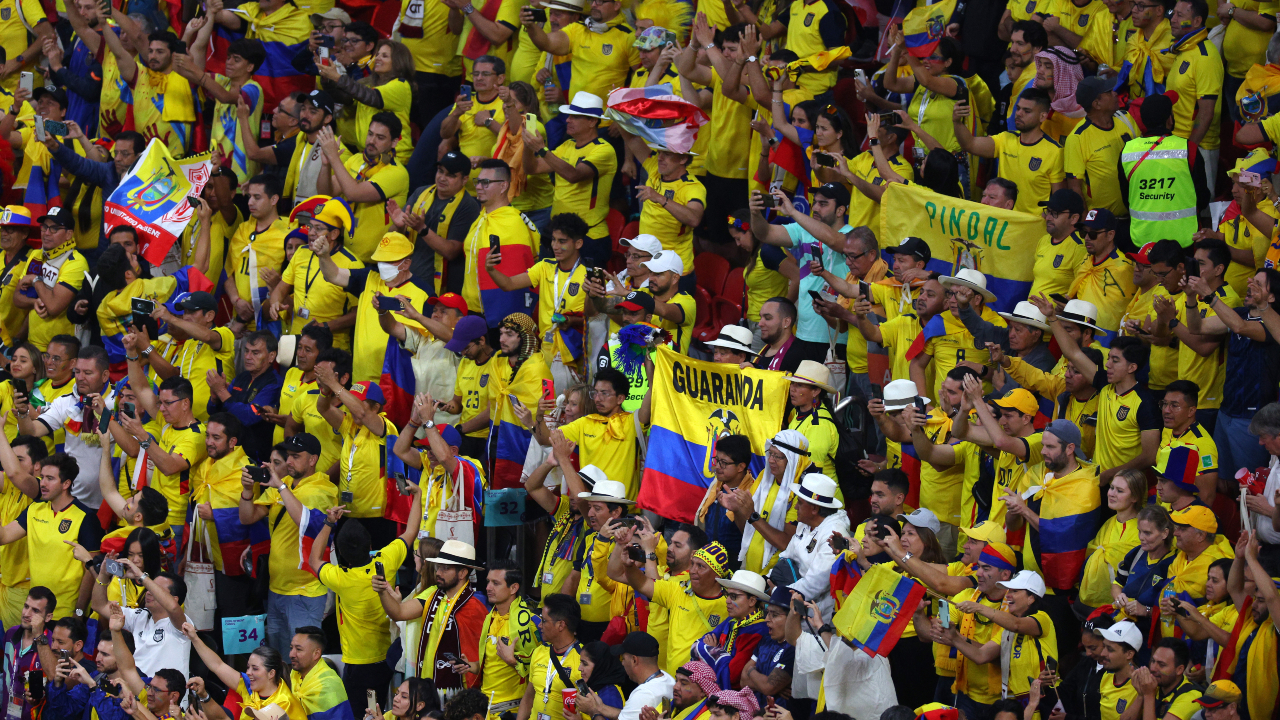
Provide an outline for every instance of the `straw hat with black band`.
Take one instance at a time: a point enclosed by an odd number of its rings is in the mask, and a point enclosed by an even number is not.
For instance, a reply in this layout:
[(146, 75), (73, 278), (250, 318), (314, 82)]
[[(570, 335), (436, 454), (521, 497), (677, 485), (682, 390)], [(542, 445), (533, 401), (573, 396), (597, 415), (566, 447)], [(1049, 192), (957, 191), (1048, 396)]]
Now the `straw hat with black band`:
[(449, 540), (444, 543), (436, 557), (431, 559), (432, 563), (439, 565), (450, 565), (474, 568), (483, 568), (482, 564), (477, 563), (475, 556), (475, 549), (472, 545), (456, 540)]
[(813, 386), (832, 393), (838, 392), (831, 384), (830, 370), (824, 364), (811, 360), (804, 360), (799, 365), (794, 373), (785, 377), (791, 382)]

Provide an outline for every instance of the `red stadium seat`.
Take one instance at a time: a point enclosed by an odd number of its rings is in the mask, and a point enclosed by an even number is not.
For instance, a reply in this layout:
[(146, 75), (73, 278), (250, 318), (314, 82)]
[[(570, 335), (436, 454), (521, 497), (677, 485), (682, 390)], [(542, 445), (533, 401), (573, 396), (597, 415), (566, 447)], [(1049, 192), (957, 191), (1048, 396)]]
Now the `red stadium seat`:
[(746, 310), (744, 268), (733, 268), (729, 273), (725, 281), (724, 288), (720, 296), (728, 300), (740, 308), (744, 314)]
[(694, 290), (693, 294), (696, 304), (696, 316), (693, 331), (693, 339), (702, 342), (714, 339), (718, 334), (719, 327), (713, 327), (712, 300), (711, 296), (706, 289), (699, 285)]
[(705, 252), (696, 256), (694, 262), (694, 269), (696, 273), (698, 286), (706, 289), (711, 296), (717, 296), (723, 293), (726, 278), (730, 269), (729, 261), (722, 256), (709, 252)]
[(623, 236), (621, 234), (626, 223), (624, 216), (617, 209), (610, 209), (606, 217), (606, 222), (609, 233), (616, 248), (617, 241)]

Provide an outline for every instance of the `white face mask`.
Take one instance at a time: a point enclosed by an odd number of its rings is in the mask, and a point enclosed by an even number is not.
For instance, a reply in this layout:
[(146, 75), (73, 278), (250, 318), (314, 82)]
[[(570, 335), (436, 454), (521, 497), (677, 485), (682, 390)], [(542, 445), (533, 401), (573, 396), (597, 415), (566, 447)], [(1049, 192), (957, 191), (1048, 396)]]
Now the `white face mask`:
[(397, 264), (382, 262), (377, 263), (379, 275), (385, 283), (390, 283), (401, 273)]

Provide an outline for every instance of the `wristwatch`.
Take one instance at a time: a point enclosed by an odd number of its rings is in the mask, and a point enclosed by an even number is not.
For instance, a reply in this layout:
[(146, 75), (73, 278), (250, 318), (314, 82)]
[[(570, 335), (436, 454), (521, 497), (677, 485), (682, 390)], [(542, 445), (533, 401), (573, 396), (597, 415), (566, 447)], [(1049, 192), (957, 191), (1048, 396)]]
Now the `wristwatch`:
[(709, 43), (703, 48), (707, 50), (709, 50), (708, 51), (716, 48), (715, 44), (713, 43)]
[(746, 58), (746, 62), (749, 63), (753, 63), (757, 62), (758, 59), (756, 55), (751, 55)]
[(905, 563), (914, 557), (913, 553), (909, 552), (906, 552), (899, 562)]
[(764, 519), (761, 514), (757, 512), (753, 512), (749, 517), (748, 524), (753, 524)]
[(142, 357), (148, 357), (152, 353), (154, 348), (149, 345), (147, 347), (140, 351), (139, 355)]
[(658, 559), (656, 552), (651, 552), (646, 555), (647, 560), (651, 560), (656, 562)]
[(871, 138), (868, 142), (871, 147), (879, 146), (880, 142), (878, 138)]
[(475, 10), (474, 5), (470, 3), (462, 8), (462, 12), (466, 15), (471, 15)]
[(434, 420), (429, 421), (421, 426), (425, 430), (430, 430), (436, 427)]

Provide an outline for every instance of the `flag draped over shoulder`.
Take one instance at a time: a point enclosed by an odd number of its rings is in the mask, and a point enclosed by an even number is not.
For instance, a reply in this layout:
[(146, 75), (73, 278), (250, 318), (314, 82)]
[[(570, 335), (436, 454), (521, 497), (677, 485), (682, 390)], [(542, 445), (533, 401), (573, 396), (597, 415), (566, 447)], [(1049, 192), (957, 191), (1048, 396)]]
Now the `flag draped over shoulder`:
[(122, 341), (126, 327), (132, 316), (132, 300), (136, 298), (150, 300), (164, 305), (174, 312), (173, 304), (182, 293), (202, 291), (213, 293), (215, 285), (194, 266), (184, 266), (172, 276), (155, 278), (139, 278), (120, 290), (107, 292), (97, 310), (102, 340), (111, 363), (124, 362), (126, 354)]
[(297, 699), (307, 711), (308, 720), (354, 720), (347, 693), (340, 677), (325, 661), (317, 663), (303, 678), (296, 670), (291, 672), (291, 686)]
[[(378, 383), (382, 390), (386, 401), (382, 410), (396, 427), (405, 427), (411, 415), (416, 385), (416, 378), (412, 364), (412, 356), (394, 336), (388, 336), (381, 375)], [(405, 332), (416, 332), (412, 328)]]
[(924, 585), (898, 574), (884, 564), (871, 565), (857, 583), (832, 621), (840, 635), (854, 646), (873, 656), (887, 656), (901, 636), (925, 593)]
[(908, 52), (919, 58), (928, 57), (934, 50), (945, 33), (947, 27), (956, 9), (957, 0), (945, 0), (926, 6), (919, 6), (907, 13), (902, 22), (904, 41)]
[[(290, 13), (280, 22), (274, 22), (269, 25), (255, 23), (242, 8), (229, 9), (250, 23), (254, 38), (260, 40), (267, 55), (252, 78), (263, 88), (265, 98), (263, 108), (269, 110), (274, 109), (281, 99), (296, 91), (308, 92), (316, 88), (316, 76), (305, 74), (293, 67), (292, 60), (305, 45), (312, 28), (307, 14), (303, 12)], [(246, 37), (245, 33), (232, 31), (220, 25), (214, 29), (206, 59), (206, 71), (210, 73), (225, 73), (225, 60), (228, 48), (233, 41)]]
[(1080, 469), (1061, 478), (1047, 476), (1043, 485), (1028, 501), (1028, 506), (1040, 516), (1038, 529), (1031, 527), (1030, 540), (1035, 559), (1048, 587), (1061, 590), (1068, 590), (1075, 586), (1087, 559), (1087, 546), (1094, 538), (1100, 523), (1100, 496), (1097, 467), (1092, 465), (1083, 465)]
[(209, 179), (211, 170), (209, 152), (175, 161), (164, 143), (153, 138), (133, 168), (125, 175), (105, 203), (103, 221), (107, 229), (121, 224), (133, 227), (138, 235), (141, 255), (154, 265), (160, 265), (171, 247), (186, 227), (195, 211), (187, 201), (188, 196), (198, 196)]
[[(324, 511), (303, 506), (299, 526), (299, 560), (298, 569), (304, 570), (314, 575), (314, 571), (310, 566), (308, 559), (318, 535), (325, 524), (326, 515)], [(330, 552), (327, 546), (322, 553), (322, 559), (328, 561)]]
[(239, 519), (239, 499), (242, 488), (240, 480), (242, 468), (250, 463), (242, 448), (236, 447), (231, 453), (218, 460), (207, 459), (198, 466), (193, 482), (193, 499), (211, 504), (213, 522), (195, 522), (195, 502), (189, 505), (189, 522), (188, 536), (194, 529), (196, 539), (204, 540), (204, 532), (208, 534), (210, 559), (216, 569), (230, 576), (242, 576), (246, 574), (241, 566), (240, 557), (246, 549), (251, 549), (253, 567), (257, 567), (258, 558), (266, 555), (270, 549), (270, 531), (265, 518), (251, 525), (243, 525)]
[[(509, 396), (514, 394), (525, 407), (536, 407), (542, 393), (542, 379), (552, 375), (541, 351), (534, 351), (520, 366), (514, 378), (505, 378), (505, 371), (489, 373), (488, 382), (496, 384), (491, 395), (491, 436), (497, 438), (493, 456), (491, 485), (492, 489), (523, 487), (521, 477), (532, 434), (530, 429), (524, 427), (513, 411)], [(506, 363), (508, 358), (504, 355), (496, 358), (495, 362)]]
[(919, 236), (929, 244), (933, 256), (927, 269), (950, 275), (955, 273), (956, 239), (963, 240), (979, 271), (987, 276), (987, 288), (997, 296), (997, 302), (990, 304), (993, 310), (1010, 312), (1018, 302), (1027, 299), (1033, 279), (1034, 248), (1045, 233), (1044, 219), (1030, 214), (996, 208), (935, 193), (922, 186), (892, 183), (887, 186), (881, 201), (880, 237), (895, 238)]
[(696, 139), (699, 128), (709, 122), (708, 116), (701, 109), (674, 93), (670, 82), (641, 88), (620, 88), (611, 92), (607, 98), (605, 116), (619, 123), (623, 128), (646, 141), (666, 148), (675, 153), (688, 153)]
[(653, 356), (654, 366), (651, 403), (652, 421), (647, 458), (637, 502), (640, 507), (682, 522), (693, 522), (699, 503), (714, 478), (713, 463), (715, 442), (722, 436), (736, 434), (745, 435), (750, 439), (754, 456), (753, 466), (758, 467), (762, 461), (765, 443), (781, 430), (789, 384), (783, 373), (695, 360), (660, 346)]

